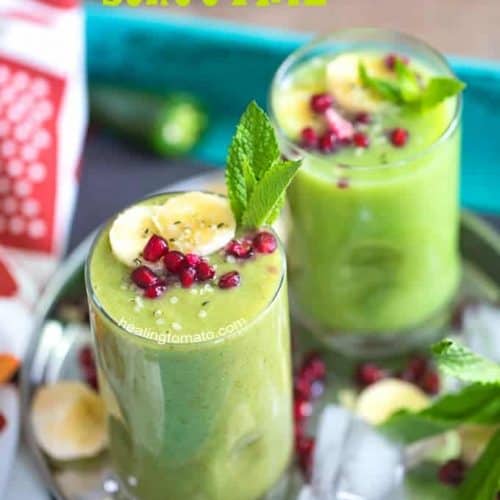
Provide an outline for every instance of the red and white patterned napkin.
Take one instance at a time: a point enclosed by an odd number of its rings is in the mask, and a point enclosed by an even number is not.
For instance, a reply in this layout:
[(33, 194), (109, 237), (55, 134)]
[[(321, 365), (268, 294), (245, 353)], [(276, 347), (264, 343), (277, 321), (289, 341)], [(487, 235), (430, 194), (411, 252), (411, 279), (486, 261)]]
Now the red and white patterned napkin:
[(84, 67), (83, 15), (79, 0), (1, 0), (0, 5), (0, 383), (7, 381), (24, 354), (31, 328), (32, 311), (41, 288), (55, 268), (64, 250), (72, 216), (78, 181), (78, 171), (87, 119)]

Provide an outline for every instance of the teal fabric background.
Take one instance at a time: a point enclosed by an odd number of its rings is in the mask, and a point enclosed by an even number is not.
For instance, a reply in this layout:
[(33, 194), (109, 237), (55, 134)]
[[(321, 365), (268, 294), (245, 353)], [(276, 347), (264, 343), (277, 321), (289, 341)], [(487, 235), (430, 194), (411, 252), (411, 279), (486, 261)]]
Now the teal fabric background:
[[(186, 90), (202, 96), (210, 115), (210, 130), (194, 153), (196, 159), (215, 166), (223, 166), (226, 149), (238, 118), (250, 99), (256, 99), (261, 105), (266, 106), (268, 88), (275, 70), (287, 55), (309, 39), (310, 35), (264, 30), (192, 18), (168, 16), (155, 17), (137, 10), (122, 10), (98, 7), (87, 7), (87, 46), (89, 79), (112, 82), (156, 90)], [(463, 130), (463, 151), (461, 197), (463, 206), (487, 213), (500, 213), (500, 64), (477, 60), (451, 57), (451, 63), (458, 76), (468, 84), (464, 99)]]

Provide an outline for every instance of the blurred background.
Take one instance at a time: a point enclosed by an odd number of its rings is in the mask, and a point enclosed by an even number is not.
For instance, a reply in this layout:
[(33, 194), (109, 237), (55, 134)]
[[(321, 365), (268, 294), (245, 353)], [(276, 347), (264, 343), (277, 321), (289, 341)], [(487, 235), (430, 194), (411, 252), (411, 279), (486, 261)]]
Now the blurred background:
[[(267, 8), (247, 7), (232, 7), (230, 0), (221, 0), (216, 7), (209, 8), (203, 5), (201, 0), (193, 0), (191, 6), (181, 8), (175, 5), (156, 9), (159, 15), (173, 14), (223, 19), (245, 24), (256, 25), (288, 30), (324, 33), (340, 28), (358, 26), (373, 26), (397, 29), (419, 36), (443, 52), (452, 54), (490, 58), (500, 58), (500, 0), (327, 0), (327, 7), (288, 7), (283, 0), (283, 5), (273, 5)], [(98, 0), (94, 3), (102, 3)]]

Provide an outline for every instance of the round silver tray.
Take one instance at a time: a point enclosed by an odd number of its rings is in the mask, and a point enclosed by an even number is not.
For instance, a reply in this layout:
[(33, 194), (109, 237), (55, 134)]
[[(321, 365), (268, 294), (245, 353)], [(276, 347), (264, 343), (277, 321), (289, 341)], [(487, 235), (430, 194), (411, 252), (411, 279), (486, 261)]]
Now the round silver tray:
[[(34, 438), (29, 417), (32, 397), (38, 386), (64, 379), (82, 379), (77, 359), (78, 350), (90, 341), (89, 332), (85, 325), (65, 324), (57, 319), (58, 306), (65, 300), (84, 300), (83, 265), (94, 235), (90, 235), (78, 246), (61, 267), (49, 284), (40, 300), (36, 313), (37, 320), (31, 347), (21, 373), (21, 398), (25, 437), (32, 452), (38, 469), (46, 485), (57, 500), (101, 500), (115, 498), (113, 491), (112, 473), (106, 452), (92, 459), (65, 463), (52, 462), (40, 449)], [(500, 237), (488, 225), (469, 213), (464, 213), (462, 217), (460, 241), (465, 270), (461, 294), (469, 300), (495, 302), (500, 299)], [(429, 473), (425, 467), (410, 474), (407, 481), (408, 487), (403, 497), (409, 499), (439, 499), (440, 486), (432, 484), (436, 473)], [(215, 190), (223, 185), (223, 174), (219, 171), (194, 177), (168, 186), (165, 191), (194, 190)], [(335, 354), (335, 376), (327, 384), (327, 390), (323, 396), (318, 408), (331, 401), (335, 401), (339, 380), (345, 380), (345, 373), (349, 372), (349, 361)], [(268, 498), (295, 499), (300, 482), (300, 475), (293, 470)], [(319, 347), (300, 328), (294, 328), (299, 352)], [(432, 489), (427, 492), (420, 490), (427, 484)]]

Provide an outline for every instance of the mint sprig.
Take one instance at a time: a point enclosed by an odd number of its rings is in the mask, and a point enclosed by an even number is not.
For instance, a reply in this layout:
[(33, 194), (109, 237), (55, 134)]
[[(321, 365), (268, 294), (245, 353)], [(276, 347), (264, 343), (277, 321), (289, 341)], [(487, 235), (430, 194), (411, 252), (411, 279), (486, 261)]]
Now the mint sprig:
[(447, 98), (458, 94), (464, 89), (466, 85), (458, 79), (449, 77), (433, 77), (424, 85), (420, 84), (416, 73), (409, 66), (396, 58), (394, 71), (397, 78), (393, 80), (374, 77), (369, 74), (364, 64), (360, 62), (358, 67), (359, 79), (364, 87), (370, 89), (382, 99), (389, 101), (399, 106), (419, 111), (425, 110), (433, 107)]
[(226, 183), (228, 191), (228, 195), (234, 216), (238, 225), (251, 228), (272, 224), (279, 214), (284, 202), (284, 195), (286, 190), (301, 164), (301, 161), (294, 161), (282, 160), (277, 139), (271, 122), (263, 110), (253, 101), (249, 105), (241, 117), (229, 148), (226, 171)]

